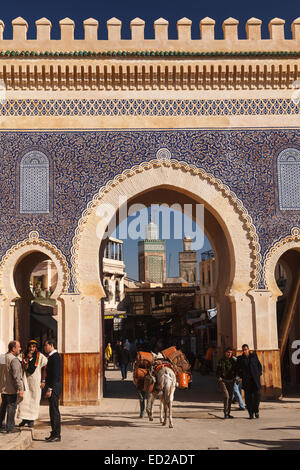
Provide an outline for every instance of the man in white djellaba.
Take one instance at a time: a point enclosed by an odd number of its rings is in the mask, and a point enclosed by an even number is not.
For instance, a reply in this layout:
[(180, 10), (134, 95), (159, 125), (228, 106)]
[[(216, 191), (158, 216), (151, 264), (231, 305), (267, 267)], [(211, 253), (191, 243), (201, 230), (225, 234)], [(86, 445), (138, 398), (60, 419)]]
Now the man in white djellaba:
[(17, 417), (22, 420), (19, 426), (21, 427), (27, 425), (32, 429), (34, 426), (34, 422), (38, 417), (42, 390), (45, 386), (45, 382), (47, 359), (37, 348), (37, 342), (34, 340), (30, 340), (28, 344), (25, 353), (22, 354), (20, 358), (22, 362), (23, 376), (24, 387), (25, 389), (23, 397), (23, 401), (19, 403), (19, 408)]

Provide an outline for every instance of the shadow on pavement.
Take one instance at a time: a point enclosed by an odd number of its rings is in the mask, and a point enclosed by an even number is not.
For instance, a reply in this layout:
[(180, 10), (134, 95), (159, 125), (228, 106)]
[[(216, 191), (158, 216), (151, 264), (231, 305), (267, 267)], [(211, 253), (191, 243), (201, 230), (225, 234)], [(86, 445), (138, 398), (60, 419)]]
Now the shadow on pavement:
[[(127, 420), (121, 420), (99, 419), (98, 415), (92, 416), (84, 416), (66, 415), (65, 413), (62, 423), (63, 426), (74, 426), (82, 428), (89, 427), (87, 428), (100, 427), (134, 427), (137, 425)], [(118, 416), (120, 419), (120, 412)]]
[(278, 428), (280, 427), (267, 428), (263, 428), (263, 430), (269, 430), (267, 431), (272, 430), (300, 430), (300, 426), (285, 426), (287, 427), (282, 427)]
[[(192, 402), (196, 403), (215, 402), (221, 402), (222, 400), (221, 394), (217, 391), (217, 382), (215, 376), (202, 376), (199, 372), (194, 372), (193, 377), (192, 388), (184, 390), (176, 389), (175, 394), (175, 401), (182, 402)], [(124, 382), (119, 377), (120, 371), (113, 371), (113, 380), (112, 377), (111, 371), (107, 371), (105, 385), (104, 398), (132, 398), (136, 399), (137, 396), (135, 386), (131, 378), (131, 372), (129, 372), (128, 377)], [(115, 379), (116, 375), (119, 379)]]
[(236, 440), (228, 440), (223, 442), (238, 443), (251, 447), (255, 447), (256, 449), (279, 450), (299, 450), (300, 443), (300, 439), (284, 439), (277, 441), (272, 441), (253, 439), (240, 439)]

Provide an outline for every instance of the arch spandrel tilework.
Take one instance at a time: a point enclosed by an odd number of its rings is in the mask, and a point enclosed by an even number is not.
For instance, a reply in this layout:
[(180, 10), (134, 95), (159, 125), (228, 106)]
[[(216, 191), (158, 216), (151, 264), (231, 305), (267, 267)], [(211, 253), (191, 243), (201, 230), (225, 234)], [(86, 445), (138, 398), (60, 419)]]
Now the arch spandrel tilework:
[(49, 213), (49, 161), (45, 154), (36, 150), (26, 152), (20, 163), (20, 214), (42, 214)]
[(278, 182), (279, 204), (280, 210), (300, 210), (300, 153), (299, 149), (289, 148), (284, 150), (279, 154), (277, 162), (278, 170)]
[[(64, 254), (71, 270), (72, 242), (80, 219), (86, 209), (87, 205), (103, 186), (127, 169), (153, 160), (158, 150), (164, 148), (169, 150), (173, 158), (203, 170), (221, 181), (239, 198), (251, 216), (260, 241), (262, 259), (275, 242), (290, 233), (292, 228), (299, 225), (299, 211), (278, 211), (276, 157), (283, 149), (300, 148), (300, 129), (278, 129), (230, 129), (134, 130), (86, 130), (10, 131), (4, 130), (0, 131), (0, 146), (1, 168), (0, 179), (2, 216), (0, 222), (0, 258), (14, 245), (20, 242), (31, 230), (37, 230), (41, 237), (55, 244)], [(19, 184), (16, 170), (20, 154), (27, 152), (31, 148), (42, 148), (51, 163), (51, 172), (53, 172), (53, 211), (46, 218), (36, 214), (20, 214), (16, 194)], [(74, 289), (71, 278), (70, 293)], [(6, 234), (9, 227), (9, 238)]]

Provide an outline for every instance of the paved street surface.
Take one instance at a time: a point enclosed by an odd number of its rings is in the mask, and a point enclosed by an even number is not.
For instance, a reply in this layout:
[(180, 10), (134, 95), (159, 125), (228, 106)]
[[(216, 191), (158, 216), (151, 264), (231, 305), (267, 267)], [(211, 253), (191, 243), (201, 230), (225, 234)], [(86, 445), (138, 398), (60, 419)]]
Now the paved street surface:
[(33, 450), (65, 449), (72, 450), (78, 449), (130, 450), (145, 449), (149, 450), (208, 449), (237, 450), (280, 449), (300, 449), (300, 398), (286, 398), (279, 402), (264, 402), (261, 406), (260, 419), (249, 420), (247, 412), (239, 411), (237, 405), (233, 405), (233, 420), (223, 420), (223, 414), (221, 398), (216, 389), (216, 377), (203, 377), (198, 373), (194, 373), (192, 390), (176, 390), (173, 410), (174, 428), (163, 427), (159, 421), (159, 401), (155, 405), (155, 418), (153, 422), (149, 422), (148, 418), (139, 419), (139, 404), (130, 372), (126, 381), (122, 382), (120, 371), (110, 370), (106, 371), (107, 383), (106, 396), (99, 407), (61, 407), (62, 419), (62, 441), (58, 443), (48, 443), (43, 440), (49, 433), (48, 406), (42, 406), (40, 419), (34, 431)]
[[(62, 421), (62, 441), (58, 443), (48, 443), (44, 441), (50, 431), (47, 405), (41, 406), (40, 418), (33, 432), (33, 439), (30, 450), (136, 450), (140, 449), (155, 450), (205, 450), (209, 449), (232, 450), (256, 450), (261, 449), (280, 450), (300, 449), (300, 392), (297, 398), (285, 398), (279, 402), (265, 402), (261, 404), (260, 419), (249, 420), (247, 412), (239, 411), (237, 405), (233, 405), (233, 420), (223, 420), (221, 397), (217, 391), (215, 376), (204, 377), (197, 373), (193, 373), (193, 387), (189, 390), (176, 390), (173, 410), (174, 428), (163, 427), (159, 421), (159, 401), (155, 405), (155, 418), (153, 422), (149, 422), (148, 418), (139, 419), (139, 404), (130, 371), (127, 380), (122, 382), (119, 369), (106, 371), (107, 383), (106, 395), (99, 407), (61, 407)], [(0, 448), (4, 449), (4, 442), (0, 435), (0, 444)]]

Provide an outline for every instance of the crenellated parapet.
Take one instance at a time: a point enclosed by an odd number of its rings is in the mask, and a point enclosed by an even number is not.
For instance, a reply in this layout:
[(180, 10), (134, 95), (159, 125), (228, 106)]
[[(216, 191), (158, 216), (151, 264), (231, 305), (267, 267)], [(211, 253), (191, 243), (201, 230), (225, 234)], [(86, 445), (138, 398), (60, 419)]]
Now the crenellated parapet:
[(262, 21), (256, 18), (249, 19), (246, 23), (246, 39), (240, 39), (238, 35), (239, 21), (230, 17), (223, 22), (223, 39), (215, 39), (215, 20), (207, 17), (201, 20), (199, 26), (199, 39), (192, 38), (191, 30), (192, 22), (187, 18), (180, 19), (177, 23), (177, 39), (169, 39), (168, 32), (169, 23), (166, 19), (160, 18), (154, 22), (154, 39), (145, 39), (145, 22), (138, 17), (131, 21), (131, 39), (122, 39), (122, 22), (115, 17), (107, 21), (107, 39), (101, 39), (101, 30), (96, 19), (91, 18), (84, 20), (84, 39), (74, 39), (75, 23), (71, 18), (64, 18), (60, 22), (61, 39), (51, 39), (51, 23), (46, 17), (36, 21), (36, 39), (27, 39), (28, 24), (23, 18), (19, 17), (12, 21), (13, 35), (12, 39), (3, 39), (4, 24), (0, 19), (0, 80), (4, 81), (7, 90), (186, 90), (220, 90), (291, 89), (296, 81), (300, 79), (300, 16), (291, 23), (292, 39), (285, 38), (285, 20), (273, 18), (269, 23), (269, 39), (262, 39), (261, 34)]
[(75, 22), (69, 18), (62, 19), (59, 23), (61, 34), (61, 39), (51, 39), (51, 22), (46, 18), (42, 18), (36, 21), (36, 39), (27, 39), (28, 23), (21, 16), (12, 21), (13, 33), (12, 39), (3, 39), (4, 23), (0, 20), (0, 51), (31, 52), (74, 52), (79, 51), (94, 52), (109, 51), (136, 52), (140, 51), (167, 52), (252, 52), (300, 52), (300, 16), (291, 23), (292, 39), (286, 39), (284, 27), (285, 21), (279, 18), (272, 19), (269, 23), (269, 39), (261, 39), (261, 30), (262, 20), (253, 17), (247, 21), (245, 26), (246, 32), (246, 39), (239, 39), (238, 34), (239, 21), (233, 18), (226, 19), (223, 23), (223, 39), (215, 39), (215, 21), (207, 17), (201, 20), (199, 25), (200, 33), (200, 39), (193, 39), (191, 33), (192, 21), (187, 18), (180, 19), (177, 23), (177, 39), (168, 39), (168, 21), (160, 18), (154, 22), (154, 39), (144, 39), (145, 21), (139, 18), (133, 19), (130, 24), (131, 34), (131, 39), (123, 39), (121, 32), (122, 22), (116, 18), (112, 18), (106, 22), (108, 40), (101, 39), (101, 29), (98, 35), (99, 23), (96, 19), (90, 18), (83, 22), (84, 32), (84, 39), (74, 39)]

